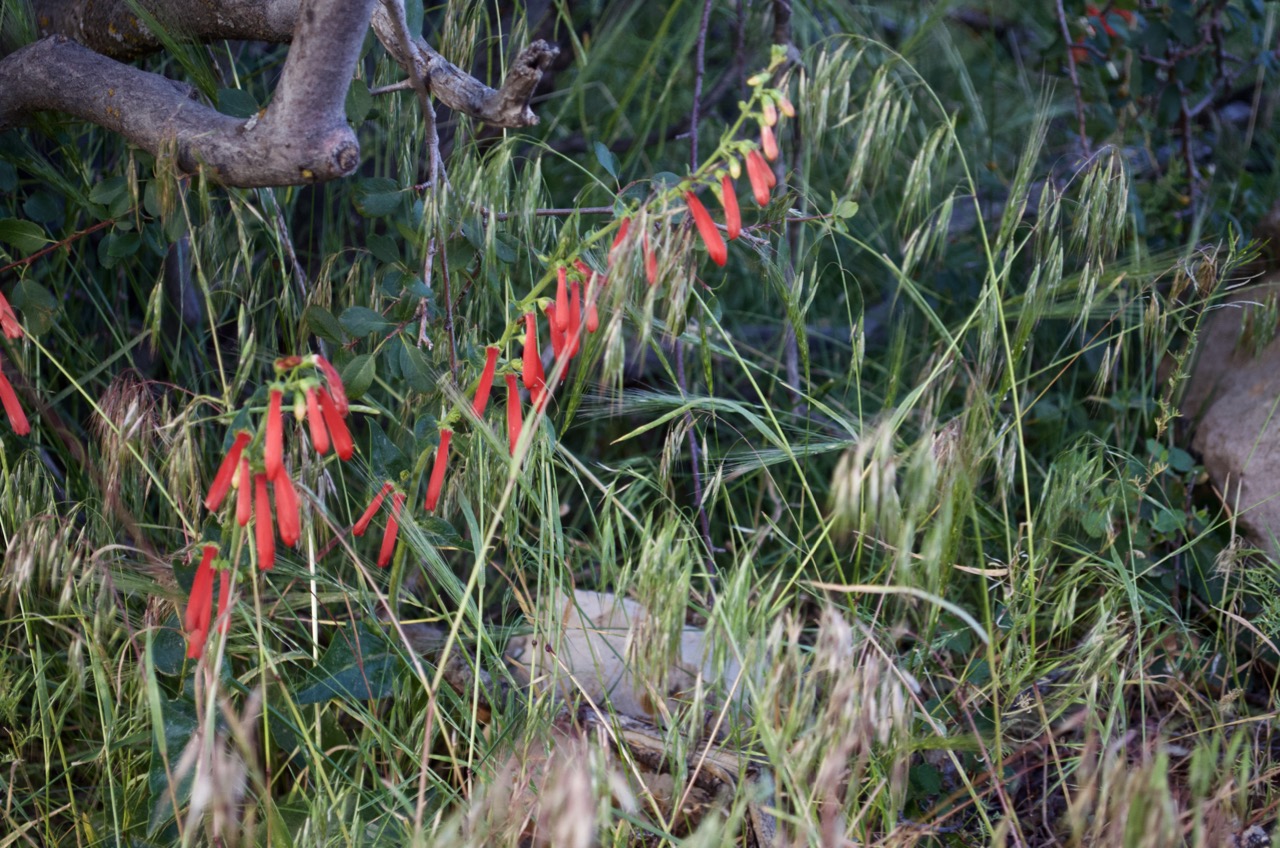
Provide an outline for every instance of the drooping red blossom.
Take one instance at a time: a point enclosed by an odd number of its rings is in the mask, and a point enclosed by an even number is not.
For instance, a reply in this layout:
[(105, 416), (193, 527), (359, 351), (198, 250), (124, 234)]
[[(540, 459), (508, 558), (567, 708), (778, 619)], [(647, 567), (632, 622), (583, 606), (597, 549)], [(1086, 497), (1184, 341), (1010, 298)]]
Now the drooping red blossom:
[(721, 194), (725, 215), (728, 240), (737, 239), (741, 231), (741, 216), (737, 197), (731, 177), (726, 173), (721, 180)]
[(506, 401), (506, 409), (507, 429), (511, 456), (515, 455), (516, 446), (520, 436), (523, 425), (520, 395), (517, 387), (516, 378), (513, 373), (507, 373), (505, 377), (507, 390)]
[(337, 410), (342, 417), (346, 417), (349, 412), (349, 404), (344, 385), (337, 369), (322, 356), (316, 354), (313, 361), (325, 376), (326, 384)]
[(473, 400), (473, 410), (477, 417), (482, 417), (486, 408), (489, 399), (499, 353), (499, 348), (491, 345), (486, 347), (486, 361)]
[(6, 377), (0, 372), (0, 401), (9, 420), (12, 430), (18, 435), (27, 435), (30, 431), (30, 424), (20, 404), (15, 391)]
[(327, 428), (324, 422), (318, 399), (318, 391), (315, 387), (306, 389), (307, 419), (311, 438), (315, 449), (319, 455), (323, 456), (329, 451), (331, 444)]
[(237, 477), (237, 489), (236, 520), (241, 527), (247, 526), (252, 513), (252, 477), (247, 457), (241, 455)]
[(566, 350), (566, 333), (560, 329), (558, 317), (559, 310), (556, 304), (550, 302), (545, 309), (549, 324), (549, 332), (554, 359), (559, 360)]
[(763, 124), (768, 127), (772, 127), (776, 125), (778, 118), (778, 114), (777, 109), (772, 100), (766, 98), (763, 102), (762, 111)]
[[(566, 270), (562, 265), (557, 272), (557, 288), (556, 292), (554, 326), (562, 333), (567, 331), (569, 324), (569, 316), (570, 312)], [(548, 316), (553, 315), (548, 309)]]
[[(232, 445), (225, 456), (216, 473), (204, 503), (207, 509), (215, 512), (220, 506), (230, 488), (244, 449), (251, 439), (251, 435), (244, 431), (239, 431), (236, 435)], [(0, 385), (0, 395), (4, 388)], [(8, 400), (5, 405), (8, 412)], [(1, 381), (4, 375), (0, 374)]]
[(255, 536), (260, 570), (269, 570), (274, 567), (275, 553), (275, 544), (271, 513), (271, 506), (268, 494), (268, 480), (266, 474), (256, 474), (254, 478), (255, 494)]
[(276, 518), (281, 542), (289, 547), (296, 547), (300, 537), (300, 520), (297, 494), (290, 477), (287, 471), (282, 471), (272, 483), (275, 498)]
[(778, 95), (778, 107), (782, 114), (789, 118), (795, 118), (796, 112), (793, 104), (785, 94)]
[(398, 524), (401, 511), (406, 495), (398, 492), (393, 496), (392, 507), (392, 513), (387, 522), (381, 545), (377, 563), (379, 567), (386, 567), (390, 562), (395, 549), (398, 530)]
[(0, 329), (8, 339), (17, 339), (22, 337), (24, 332), (11, 305), (4, 296), (0, 293)]
[(283, 391), (278, 388), (271, 388), (269, 395), (269, 405), (265, 425), (264, 463), (266, 476), (269, 480), (273, 480), (281, 473), (283, 458), (283, 424), (282, 407)]
[(700, 236), (706, 246), (709, 256), (715, 264), (723, 267), (727, 261), (727, 247), (708, 211), (696, 195), (691, 192), (686, 192), (685, 199)]
[(225, 636), (229, 628), (230, 620), (226, 614), (227, 612), (233, 575), (230, 569), (221, 569), (219, 573), (219, 596), (217, 616), (219, 621), (219, 632)]
[(587, 306), (586, 328), (589, 333), (596, 333), (599, 327), (599, 318), (598, 309), (596, 304), (593, 299)]
[(614, 260), (616, 252), (627, 236), (631, 222), (631, 218), (627, 217), (622, 219), (617, 232), (614, 238), (609, 252), (607, 264), (611, 266)]
[(570, 313), (569, 324), (566, 335), (566, 357), (571, 358), (576, 357), (580, 350), (582, 319), (581, 287), (579, 281), (573, 281), (570, 286)]
[(188, 658), (197, 659), (202, 656), (212, 617), (212, 593), (214, 573), (212, 566), (213, 560), (217, 552), (217, 545), (204, 545), (202, 559), (197, 568), (184, 617), (184, 628), (188, 635)]
[(763, 206), (767, 205), (770, 199), (771, 188), (776, 179), (771, 169), (757, 150), (752, 149), (746, 156), (746, 166), (754, 197), (758, 205)]
[(391, 482), (385, 482), (382, 487), (374, 497), (362, 515), (353, 526), (352, 533), (358, 537), (363, 535), (380, 507), (386, 495), (392, 491), (394, 487)]
[(526, 337), (524, 342), (522, 380), (524, 385), (531, 395), (531, 401), (537, 407), (546, 394), (545, 374), (541, 360), (541, 354), (537, 337), (537, 321), (535, 312), (530, 312), (525, 314), (526, 328)]
[(336, 400), (325, 387), (318, 391), (318, 400), (335, 452), (342, 461), (347, 461), (353, 456), (354, 444), (349, 430), (338, 409)]
[[(599, 278), (602, 284), (605, 278), (597, 274), (580, 259), (576, 259), (574, 265), (582, 276), (584, 287), (587, 293), (588, 302), (586, 308), (586, 327), (588, 332), (593, 333), (597, 331), (599, 326), (599, 315), (592, 288), (593, 280)], [(594, 293), (598, 298), (598, 288)]]
[(658, 272), (658, 262), (656, 253), (652, 248), (649, 242), (648, 236), (646, 233), (643, 239), (644, 262), (647, 280), (650, 286), (656, 285), (659, 281)]
[(453, 434), (452, 430), (445, 428), (440, 431), (440, 439), (428, 485), (425, 503), (425, 510), (433, 513), (438, 503), (447, 467), (450, 441)]
[(761, 147), (765, 157), (770, 161), (776, 161), (779, 155), (779, 150), (773, 128), (767, 125), (761, 125)]

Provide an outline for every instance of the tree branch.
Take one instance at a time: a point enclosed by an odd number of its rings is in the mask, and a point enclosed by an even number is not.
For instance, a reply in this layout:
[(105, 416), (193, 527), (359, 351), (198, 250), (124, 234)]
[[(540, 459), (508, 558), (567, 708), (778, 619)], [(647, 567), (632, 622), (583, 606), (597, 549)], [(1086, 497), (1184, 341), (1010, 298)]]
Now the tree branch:
[(347, 175), (359, 164), (359, 145), (345, 118), (344, 101), (374, 0), (308, 0), (303, 5), (284, 70), (268, 109), (247, 121), (224, 115), (194, 100), (194, 92), (188, 86), (110, 59), (62, 36), (47, 37), (0, 60), (0, 130), (40, 110), (61, 110), (116, 132), (157, 156), (172, 152), (180, 169), (191, 173), (203, 167), (218, 181), (231, 186), (256, 187), (320, 182)]
[(546, 68), (560, 50), (542, 39), (532, 43), (514, 59), (502, 88), (493, 89), (459, 69), (434, 50), (419, 35), (411, 38), (412, 55), (406, 55), (393, 18), (380, 3), (373, 12), (372, 25), (375, 33), (388, 53), (404, 68), (414, 67), (433, 95), (450, 108), (495, 126), (512, 128), (538, 124), (538, 119), (529, 106), (529, 101)]

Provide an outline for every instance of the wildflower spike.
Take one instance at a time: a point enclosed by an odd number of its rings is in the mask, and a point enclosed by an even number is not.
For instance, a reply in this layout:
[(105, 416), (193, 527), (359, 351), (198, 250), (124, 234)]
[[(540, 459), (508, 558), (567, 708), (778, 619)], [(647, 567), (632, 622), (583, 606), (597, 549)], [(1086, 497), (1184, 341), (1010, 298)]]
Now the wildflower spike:
[(382, 503), (387, 493), (391, 492), (394, 488), (392, 482), (385, 482), (382, 487), (374, 497), (362, 515), (353, 526), (352, 533), (358, 537), (365, 533), (372, 519), (376, 514)]
[(347, 461), (353, 456), (354, 446), (350, 432), (337, 407), (336, 399), (329, 393), (328, 389), (321, 388), (318, 393), (318, 398), (320, 406), (335, 452), (342, 461)]
[(707, 249), (709, 257), (719, 266), (723, 267), (727, 261), (727, 248), (709, 213), (696, 195), (691, 192), (686, 192), (685, 199), (698, 231)]
[(265, 426), (265, 433), (264, 461), (266, 477), (270, 480), (274, 480), (281, 472), (283, 457), (283, 424), (282, 407), (283, 391), (279, 388), (271, 388), (269, 395), (269, 404)]
[(311, 438), (315, 449), (319, 455), (323, 456), (330, 450), (331, 442), (319, 404), (318, 390), (314, 387), (306, 389), (306, 414)]
[(520, 397), (516, 382), (516, 376), (512, 373), (507, 373), (505, 377), (507, 390), (506, 405), (507, 430), (511, 456), (515, 455), (516, 446), (520, 436), (523, 422)]
[(349, 403), (341, 377), (337, 369), (322, 356), (316, 354), (313, 358), (315, 364), (325, 376), (327, 387), (333, 399), (335, 407), (342, 417), (346, 417), (349, 412)]
[(295, 547), (300, 537), (300, 522), (297, 495), (288, 472), (283, 470), (272, 483), (275, 498), (276, 518), (281, 542), (288, 547)]
[(11, 305), (4, 296), (0, 293), (0, 329), (8, 339), (17, 339), (23, 337), (24, 332)]
[(247, 526), (252, 513), (252, 477), (248, 459), (242, 455), (239, 463), (236, 514), (237, 523), (242, 527)]
[(729, 175), (725, 174), (721, 180), (722, 203), (724, 208), (728, 240), (737, 239), (741, 231), (741, 216), (737, 198), (733, 183)]
[(256, 474), (254, 478), (255, 494), (255, 538), (260, 570), (271, 570), (274, 566), (275, 553), (274, 534), (271, 517), (271, 507), (268, 495), (267, 480), (266, 474)]
[[(249, 432), (241, 431), (236, 434), (232, 445), (215, 474), (214, 479), (204, 502), (207, 509), (215, 512), (220, 506), (230, 488), (244, 449), (251, 439)], [(0, 394), (3, 394), (3, 386), (7, 385), (7, 380), (0, 388)], [(8, 400), (5, 405), (8, 412)], [(0, 374), (0, 380), (5, 379)]]
[(386, 567), (390, 562), (395, 549), (398, 530), (398, 523), (402, 507), (406, 496), (402, 493), (397, 493), (393, 496), (392, 511), (385, 528), (377, 563), (379, 567)]
[(776, 138), (772, 127), (765, 125), (761, 125), (761, 146), (765, 157), (770, 161), (776, 161), (779, 155), (779, 151)]
[(477, 417), (482, 417), (487, 406), (495, 373), (499, 349), (495, 346), (486, 346), (486, 361), (473, 401), (473, 410)]
[[(553, 332), (557, 329), (562, 333), (566, 332), (569, 326), (569, 316), (570, 312), (566, 269), (562, 266), (558, 268), (557, 277), (558, 277), (555, 304), (555, 312)], [(551, 317), (552, 313), (549, 308), (546, 313)]]
[(425, 503), (425, 510), (433, 513), (438, 503), (447, 467), (449, 446), (453, 434), (452, 430), (445, 428), (440, 431), (440, 438), (428, 486)]

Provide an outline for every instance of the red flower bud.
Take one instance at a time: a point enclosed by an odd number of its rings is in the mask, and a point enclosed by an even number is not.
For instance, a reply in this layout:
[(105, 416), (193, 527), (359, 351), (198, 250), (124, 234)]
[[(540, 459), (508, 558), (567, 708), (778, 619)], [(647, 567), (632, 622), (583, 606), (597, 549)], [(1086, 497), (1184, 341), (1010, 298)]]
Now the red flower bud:
[(796, 112), (793, 104), (785, 94), (781, 94), (778, 98), (778, 107), (782, 114), (789, 118), (795, 118)]
[(237, 478), (238, 492), (237, 490), (236, 520), (241, 527), (247, 526), (252, 512), (252, 488), (253, 484), (249, 464), (247, 457), (241, 456)]
[(776, 161), (779, 155), (779, 151), (775, 135), (773, 129), (767, 125), (761, 125), (761, 146), (765, 157), (770, 161)]
[(648, 282), (651, 286), (655, 285), (659, 282), (658, 273), (658, 263), (656, 253), (651, 247), (646, 233), (643, 240), (643, 247), (645, 263), (645, 269)]
[(721, 180), (721, 187), (722, 203), (724, 208), (728, 240), (738, 239), (741, 229), (741, 217), (737, 198), (733, 183), (729, 175), (725, 173)]
[(522, 380), (524, 385), (531, 395), (532, 402), (536, 405), (545, 394), (545, 375), (542, 365), (540, 351), (537, 338), (537, 328), (536, 313), (530, 312), (525, 315), (526, 327), (526, 337), (524, 342)]
[(188, 658), (197, 659), (202, 656), (212, 616), (212, 591), (214, 575), (212, 563), (217, 551), (217, 546), (210, 544), (204, 546), (202, 559), (197, 569), (184, 617), (184, 628), (188, 634)]
[(272, 388), (269, 394), (269, 405), (265, 425), (265, 437), (264, 458), (265, 472), (268, 479), (273, 480), (280, 474), (282, 466), (283, 450), (282, 441), (283, 437), (282, 430), (283, 425), (282, 408), (283, 391), (278, 388)]
[(516, 383), (516, 378), (514, 374), (508, 372), (505, 376), (507, 390), (506, 401), (506, 409), (507, 427), (511, 456), (515, 455), (516, 446), (520, 436), (523, 425), (520, 395)]
[[(568, 330), (569, 323), (569, 305), (566, 270), (563, 266), (558, 268), (557, 277), (558, 277), (555, 304), (554, 329), (558, 329), (562, 333)], [(548, 308), (548, 317), (553, 314)]]
[(559, 360), (564, 353), (566, 344), (566, 336), (564, 331), (559, 328), (558, 311), (556, 304), (552, 303), (546, 306), (546, 313), (549, 323), (549, 331), (554, 359)]
[(406, 496), (402, 493), (397, 493), (393, 496), (392, 513), (388, 520), (384, 533), (377, 563), (379, 567), (386, 567), (390, 562), (395, 549), (398, 530), (398, 522), (402, 507)]
[(310, 434), (314, 448), (321, 457), (329, 451), (331, 443), (319, 404), (317, 388), (309, 388), (306, 392), (307, 417)]
[(719, 266), (723, 267), (727, 260), (727, 248), (724, 241), (705, 207), (693, 192), (686, 192), (685, 199), (698, 231), (707, 249), (709, 257)]
[(768, 165), (758, 151), (753, 149), (746, 155), (746, 166), (754, 197), (758, 205), (763, 206), (767, 205), (770, 199), (770, 190), (773, 183), (776, 179)]
[(346, 461), (352, 458), (354, 446), (350, 432), (337, 407), (336, 401), (327, 389), (320, 389), (318, 393), (319, 404), (336, 453), (341, 460)]
[(577, 355), (580, 349), (580, 343), (582, 324), (581, 289), (579, 282), (575, 281), (570, 284), (570, 315), (566, 341), (567, 345), (566, 356), (571, 358)]
[(386, 494), (393, 490), (393, 483), (385, 482), (383, 486), (374, 497), (364, 512), (352, 528), (352, 534), (358, 537), (365, 533), (372, 519), (376, 514), (384, 499)]
[(289, 547), (295, 547), (300, 537), (300, 521), (297, 494), (287, 471), (282, 471), (272, 483), (275, 498), (276, 518), (281, 542)]
[(16, 339), (23, 337), (23, 330), (12, 307), (4, 296), (0, 293), (0, 329), (7, 338)]
[(766, 98), (763, 102), (762, 111), (763, 124), (767, 127), (772, 127), (777, 124), (778, 116), (777, 109), (772, 100)]
[(631, 218), (627, 217), (621, 220), (618, 230), (613, 240), (608, 257), (608, 266), (611, 266), (614, 260), (614, 256), (620, 246), (627, 236), (631, 222)]
[(593, 301), (587, 305), (586, 328), (589, 333), (596, 333), (599, 327), (599, 317), (596, 303)]
[(271, 516), (271, 507), (268, 495), (267, 478), (266, 474), (256, 474), (254, 478), (255, 494), (255, 537), (260, 570), (271, 570), (274, 566), (275, 552), (274, 535)]
[(440, 430), (440, 438), (428, 486), (425, 503), (425, 510), (433, 513), (438, 503), (447, 467), (449, 446), (453, 432), (448, 428)]
[[(230, 488), (243, 450), (251, 439), (250, 434), (241, 430), (236, 435), (231, 447), (220, 465), (204, 502), (207, 509), (214, 512), (218, 509)], [(0, 394), (3, 394), (3, 386), (0, 386)], [(4, 377), (0, 375), (0, 381)], [(8, 404), (6, 399), (6, 409)]]
[(479, 381), (473, 401), (473, 409), (477, 417), (482, 417), (488, 402), (496, 367), (499, 350), (496, 346), (486, 346), (486, 362)]
[(347, 417), (349, 410), (349, 404), (341, 377), (336, 368), (323, 357), (317, 354), (314, 358), (315, 364), (325, 376), (327, 387), (333, 399), (335, 407), (342, 417)]

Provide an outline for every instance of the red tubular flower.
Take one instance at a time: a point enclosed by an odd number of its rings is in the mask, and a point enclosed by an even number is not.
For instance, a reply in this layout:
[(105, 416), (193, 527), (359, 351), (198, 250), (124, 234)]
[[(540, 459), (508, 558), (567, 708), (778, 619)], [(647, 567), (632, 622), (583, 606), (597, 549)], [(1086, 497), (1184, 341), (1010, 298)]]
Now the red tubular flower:
[(626, 238), (632, 220), (628, 217), (622, 219), (611, 246), (608, 257), (608, 266), (612, 265), (616, 253), (619, 247)]
[(565, 351), (566, 343), (566, 333), (560, 329), (558, 317), (559, 310), (555, 303), (546, 305), (546, 313), (549, 323), (549, 331), (554, 359), (559, 360)]
[(779, 155), (779, 151), (775, 135), (773, 129), (767, 125), (761, 125), (761, 145), (765, 157), (770, 161), (776, 161)]
[(769, 203), (771, 186), (776, 179), (768, 165), (758, 151), (753, 149), (746, 155), (746, 166), (754, 197), (758, 205), (765, 206)]
[(319, 404), (317, 388), (308, 388), (306, 392), (307, 417), (311, 439), (318, 454), (322, 456), (329, 451), (331, 443)]
[(524, 385), (530, 392), (532, 401), (536, 406), (545, 394), (545, 375), (542, 365), (540, 351), (537, 338), (537, 326), (536, 315), (533, 311), (525, 314), (526, 328), (526, 335), (523, 352), (523, 365), (522, 380)]
[(337, 407), (337, 402), (327, 389), (322, 388), (318, 392), (319, 404), (336, 453), (341, 460), (346, 461), (353, 457), (354, 446), (350, 432)]
[(278, 388), (272, 388), (269, 394), (269, 405), (265, 425), (265, 439), (264, 456), (265, 472), (268, 479), (273, 480), (281, 473), (283, 454), (283, 426), (282, 405), (283, 391)]
[(567, 356), (571, 358), (577, 355), (580, 349), (580, 345), (582, 321), (581, 287), (578, 281), (573, 281), (570, 286), (570, 311), (569, 326), (567, 332)]
[(599, 327), (599, 317), (596, 303), (593, 301), (587, 305), (586, 328), (589, 333), (596, 333)]
[(765, 126), (772, 127), (777, 124), (778, 116), (777, 109), (772, 100), (766, 98), (763, 103), (763, 122)]
[(217, 547), (211, 544), (204, 546), (202, 559), (197, 569), (184, 617), (184, 628), (188, 634), (188, 658), (196, 659), (202, 656), (212, 616), (213, 559), (217, 552)]
[[(567, 331), (569, 324), (569, 315), (570, 311), (568, 294), (566, 269), (562, 266), (558, 270), (557, 274), (558, 278), (555, 304), (556, 308), (554, 322), (556, 326), (552, 329), (557, 329), (562, 333)], [(548, 309), (548, 315), (553, 314)]]
[(523, 422), (520, 398), (514, 374), (508, 372), (505, 376), (507, 390), (506, 403), (506, 410), (507, 428), (511, 456), (515, 455), (516, 446), (520, 436)]
[(230, 618), (226, 615), (229, 601), (233, 573), (228, 569), (219, 570), (219, 596), (217, 617), (219, 621), (219, 632), (225, 635), (229, 628)]
[(643, 247), (645, 263), (645, 269), (648, 282), (651, 286), (655, 285), (659, 282), (658, 273), (658, 265), (656, 253), (651, 247), (646, 233), (643, 240)]
[[(252, 438), (248, 432), (240, 431), (236, 435), (231, 447), (220, 465), (204, 502), (207, 509), (214, 512), (219, 508), (230, 488), (244, 448)], [(0, 395), (5, 395), (4, 388), (8, 386), (7, 380), (0, 387)], [(9, 409), (9, 402), (6, 395), (4, 402), (12, 420), (12, 413)], [(0, 380), (5, 379), (0, 374)]]
[(778, 108), (783, 115), (789, 118), (795, 118), (796, 112), (793, 104), (785, 94), (781, 94), (778, 98)]
[(486, 361), (473, 401), (473, 409), (477, 417), (482, 417), (487, 406), (495, 373), (499, 349), (492, 345), (486, 347)]
[(256, 474), (254, 478), (255, 492), (255, 536), (260, 570), (269, 570), (274, 567), (275, 551), (274, 534), (271, 517), (271, 509), (267, 486), (268, 480), (266, 474)]
[(397, 493), (393, 496), (392, 513), (385, 528), (377, 563), (379, 567), (386, 567), (390, 562), (395, 549), (398, 530), (398, 520), (406, 496), (402, 493)]
[(17, 397), (16, 393), (7, 378), (0, 372), (0, 403), (3, 407), (13, 430), (17, 435), (27, 435), (30, 431), (30, 425)]
[(364, 512), (352, 528), (352, 534), (358, 537), (364, 534), (387, 494), (394, 489), (392, 482), (385, 482), (383, 486), (374, 497)]
[(438, 503), (447, 467), (449, 445), (453, 434), (452, 430), (445, 428), (440, 431), (440, 440), (428, 486), (425, 503), (425, 510), (433, 513)]
[(0, 293), (0, 328), (6, 337), (12, 339), (17, 339), (23, 337), (23, 330), (12, 307), (4, 296)]
[(727, 248), (709, 213), (699, 199), (691, 192), (686, 192), (685, 199), (698, 231), (707, 249), (709, 257), (719, 266), (723, 267), (727, 260)]
[(242, 527), (247, 526), (252, 512), (252, 481), (250, 469), (247, 457), (241, 456), (239, 465), (236, 516), (238, 524)]
[(281, 542), (289, 547), (295, 547), (300, 537), (300, 521), (297, 495), (287, 471), (282, 471), (272, 483), (275, 498), (276, 518)]
[(340, 375), (336, 368), (323, 357), (317, 354), (313, 356), (315, 364), (325, 376), (328, 389), (334, 402), (335, 407), (342, 417), (346, 417), (349, 412), (349, 404)]
[(738, 239), (741, 229), (741, 219), (739, 206), (733, 183), (727, 172), (721, 179), (721, 187), (722, 203), (724, 207), (728, 240)]

